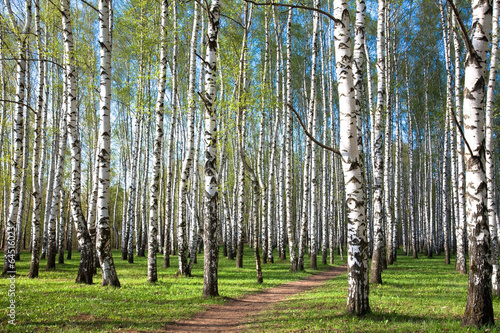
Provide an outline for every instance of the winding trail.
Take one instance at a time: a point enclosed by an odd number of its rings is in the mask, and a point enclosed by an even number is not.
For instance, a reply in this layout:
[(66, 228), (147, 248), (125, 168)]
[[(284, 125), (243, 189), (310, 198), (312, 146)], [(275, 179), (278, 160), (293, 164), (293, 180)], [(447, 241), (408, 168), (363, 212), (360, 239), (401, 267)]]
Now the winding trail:
[(250, 316), (265, 310), (273, 304), (296, 294), (301, 293), (314, 287), (318, 286), (339, 275), (346, 272), (347, 267), (345, 264), (342, 266), (331, 267), (329, 270), (315, 274), (301, 280), (291, 282), (271, 288), (255, 294), (251, 294), (239, 299), (233, 299), (222, 305), (216, 305), (208, 307), (206, 311), (200, 313), (191, 318), (171, 324), (165, 327), (167, 332), (239, 332), (244, 329)]

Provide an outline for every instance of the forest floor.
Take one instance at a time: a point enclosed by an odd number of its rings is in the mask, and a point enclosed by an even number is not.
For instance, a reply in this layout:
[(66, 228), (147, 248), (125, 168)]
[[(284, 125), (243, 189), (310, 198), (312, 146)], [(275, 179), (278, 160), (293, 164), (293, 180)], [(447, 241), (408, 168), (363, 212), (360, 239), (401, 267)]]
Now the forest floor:
[[(295, 273), (289, 272), (289, 261), (276, 260), (273, 264), (263, 264), (264, 283), (257, 284), (253, 251), (246, 247), (242, 268), (235, 268), (235, 261), (221, 256), (219, 262), (219, 298), (202, 298), (203, 280), (203, 256), (198, 254), (198, 262), (193, 268), (192, 277), (177, 277), (177, 256), (170, 256), (170, 268), (161, 268), (163, 257), (158, 256), (158, 282), (154, 284), (147, 283), (147, 257), (135, 257), (133, 265), (120, 259), (121, 252), (114, 250), (113, 255), (117, 271), (122, 287), (100, 287), (100, 271), (94, 276), (94, 285), (75, 284), (79, 261), (79, 253), (75, 251), (72, 259), (58, 265), (55, 271), (45, 271), (46, 261), (40, 261), (40, 278), (28, 279), (30, 253), (21, 252), (21, 260), (15, 264), (18, 274), (15, 281), (15, 326), (7, 324), (8, 293), (12, 281), (0, 277), (0, 326), (0, 332), (150, 332), (192, 331), (298, 332), (500, 332), (500, 298), (494, 298), (493, 303), (496, 326), (479, 329), (461, 327), (461, 319), (464, 313), (467, 294), (467, 276), (455, 271), (455, 257), (450, 265), (445, 265), (444, 255), (428, 258), (421, 254), (417, 260), (407, 256), (400, 250), (396, 262), (382, 272), (383, 285), (370, 284), (370, 305), (372, 312), (362, 318), (346, 314), (347, 276), (344, 269), (345, 262), (336, 257), (334, 266), (318, 264), (318, 270), (309, 270), (309, 258), (306, 256), (306, 271)], [(217, 317), (225, 321), (203, 326), (204, 316), (211, 320)]]
[(206, 311), (199, 314), (189, 319), (177, 322), (166, 327), (166, 331), (179, 332), (238, 332), (250, 324), (252, 317), (267, 309), (274, 303), (282, 301), (287, 298), (303, 292), (318, 286), (335, 277), (346, 272), (347, 265), (332, 267), (326, 271), (315, 274), (301, 280), (291, 282), (268, 289), (256, 294), (251, 294), (239, 299), (234, 299), (223, 305), (217, 305), (208, 307)]
[[(0, 332), (164, 332), (167, 325), (187, 319), (205, 311), (211, 306), (225, 304), (234, 300), (294, 281), (300, 280), (327, 270), (332, 266), (318, 263), (318, 270), (310, 270), (307, 259), (305, 272), (290, 273), (288, 260), (280, 261), (275, 251), (275, 263), (262, 265), (264, 281), (261, 285), (256, 282), (255, 262), (252, 249), (244, 248), (243, 268), (235, 268), (235, 261), (222, 256), (222, 250), (219, 260), (219, 298), (202, 298), (203, 280), (203, 254), (198, 254), (198, 263), (193, 266), (192, 277), (180, 277), (176, 275), (178, 267), (178, 255), (170, 255), (170, 268), (163, 268), (163, 255), (158, 255), (158, 283), (152, 284), (147, 282), (147, 257), (134, 257), (134, 264), (121, 259), (121, 251), (113, 250), (114, 263), (122, 288), (100, 287), (101, 278), (100, 269), (94, 277), (94, 284), (89, 286), (75, 283), (80, 257), (78, 251), (73, 251), (72, 259), (56, 265), (56, 271), (45, 271), (46, 260), (40, 260), (40, 276), (36, 279), (29, 279), (30, 253), (26, 251), (21, 252), (21, 260), (16, 262), (17, 276), (15, 282), (16, 293), (15, 298), (15, 326), (7, 324), (8, 291), (10, 287), (10, 280), (0, 277)], [(336, 258), (336, 266), (344, 263)]]

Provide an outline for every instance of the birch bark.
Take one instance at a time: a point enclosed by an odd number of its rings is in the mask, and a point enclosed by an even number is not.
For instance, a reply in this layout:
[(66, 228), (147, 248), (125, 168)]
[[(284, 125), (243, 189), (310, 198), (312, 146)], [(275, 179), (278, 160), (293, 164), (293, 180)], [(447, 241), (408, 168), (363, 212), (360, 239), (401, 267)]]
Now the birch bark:
[(110, 23), (112, 16), (112, 5), (111, 0), (99, 0), (99, 33), (100, 55), (100, 107), (99, 140), (99, 153), (98, 157), (99, 165), (99, 179), (97, 209), (97, 229), (96, 246), (102, 273), (102, 286), (112, 285), (110, 286), (120, 287), (120, 283), (117, 276), (111, 251), (111, 239), (109, 207), (110, 159), (111, 149), (110, 145), (111, 129), (110, 119), (111, 89), (111, 54), (112, 50), (111, 37), (111, 28)]
[(340, 150), (342, 157), (342, 167), (344, 175), (348, 221), (348, 287), (347, 312), (362, 315), (370, 312), (369, 302), (368, 263), (368, 248), (367, 244), (364, 187), (362, 176), (361, 165), (359, 161), (357, 124), (352, 66), (352, 61), (349, 22), (349, 14), (347, 0), (334, 0), (334, 15), (336, 19), (334, 33), (335, 41), (336, 71), (338, 82), (340, 125)]
[(16, 109), (13, 120), (14, 144), (14, 152), (12, 160), (11, 177), (10, 201), (6, 224), (6, 239), (4, 253), (4, 258), (3, 275), (16, 271), (14, 256), (15, 255), (16, 223), (19, 206), (20, 194), (20, 183), (21, 161), (23, 153), (24, 126), (23, 107), (25, 94), (26, 76), (26, 45), (31, 23), (31, 0), (27, 0), (25, 4), (25, 11), (24, 26), (21, 27), (14, 14), (11, 8), (10, 0), (6, 0), (8, 15), (13, 31), (17, 31), (17, 45), (18, 59), (16, 62)]
[[(39, 269), (40, 245), (40, 229), (41, 197), (40, 157), (43, 133), (42, 130), (42, 119), (44, 102), (45, 76), (45, 61), (39, 62), (38, 83), (38, 92), (35, 119), (34, 142), (33, 153), (32, 176), (32, 186), (33, 206), (31, 224), (31, 258), (29, 278), (34, 278), (38, 277)], [(40, 57), (43, 55), (42, 32), (40, 20), (40, 2), (37, 0), (35, 2), (35, 23), (37, 50)], [(1, 142), (0, 147), (2, 147)]]
[(148, 251), (148, 282), (157, 282), (157, 265), (156, 254), (158, 246), (157, 242), (159, 206), (158, 205), (158, 197), (160, 184), (161, 164), (162, 155), (163, 129), (164, 123), (163, 119), (165, 91), (166, 87), (167, 55), (166, 47), (168, 8), (168, 0), (162, 0), (161, 5), (161, 26), (160, 49), (160, 69), (157, 92), (157, 98), (155, 110), (155, 135), (153, 151), (153, 162), (152, 183), (150, 187), (150, 205), (149, 228)]
[(377, 67), (378, 77), (377, 106), (375, 111), (374, 122), (372, 126), (373, 139), (372, 143), (373, 147), (372, 151), (373, 157), (373, 229), (373, 251), (371, 267), (371, 274), (370, 283), (382, 283), (382, 261), (384, 241), (382, 230), (382, 201), (383, 193), (382, 189), (383, 157), (382, 116), (385, 106), (385, 58), (384, 54), (385, 36), (384, 30), (385, 22), (385, 0), (378, 0), (378, 7), (377, 38)]
[(466, 212), (470, 262), (469, 281), (466, 307), (462, 323), (465, 326), (481, 326), (494, 323), (494, 317), (492, 303), (492, 295), (491, 276), (492, 272), (491, 241), (487, 215), (487, 181), (484, 168), (485, 162), (485, 142), (484, 119), (485, 78), (487, 54), (489, 49), (490, 35), (492, 20), (492, 1), (485, 1), (473, 0), (471, 4), (472, 8), (472, 40), (465, 64), (464, 95), (463, 109), (464, 117), (464, 135), (468, 149), (465, 152), (466, 176)]
[[(81, 145), (78, 133), (77, 126), (76, 89), (76, 72), (74, 62), (74, 52), (72, 28), (70, 13), (70, 0), (62, 0), (61, 5), (64, 45), (65, 68), (68, 82), (66, 87), (67, 91), (65, 95), (67, 112), (67, 125), (70, 149), (71, 151), (71, 191), (70, 196), (71, 216), (77, 231), (77, 237), (81, 251), (80, 263), (76, 282), (90, 284), (93, 282), (93, 272), (94, 248), (83, 213), (81, 205)], [(60, 163), (64, 160), (60, 158)]]
[(487, 206), (488, 222), (491, 234), (492, 273), (492, 283), (493, 295), (500, 296), (499, 252), (498, 235), (498, 227), (496, 221), (496, 215), (497, 207), (494, 194), (494, 184), (493, 180), (494, 176), (493, 153), (494, 149), (493, 132), (493, 120), (494, 100), (497, 70), (497, 59), (499, 39), (499, 26), (498, 22), (499, 18), (500, 0), (493, 0), (492, 31), (492, 44), (490, 60), (490, 70), (487, 91), (485, 127), (486, 125), (485, 140), (486, 175), (487, 189)]
[(218, 254), (219, 250), (216, 235), (218, 220), (217, 216), (218, 212), (218, 178), (216, 165), (217, 153), (217, 114), (214, 104), (216, 96), (217, 54), (217, 42), (220, 25), (219, 21), (221, 6), (221, 1), (217, 0), (212, 0), (208, 14), (208, 26), (205, 65), (205, 92), (204, 96), (205, 110), (205, 154), (204, 181), (205, 185), (204, 198), (204, 277), (203, 296), (208, 297), (218, 296)]

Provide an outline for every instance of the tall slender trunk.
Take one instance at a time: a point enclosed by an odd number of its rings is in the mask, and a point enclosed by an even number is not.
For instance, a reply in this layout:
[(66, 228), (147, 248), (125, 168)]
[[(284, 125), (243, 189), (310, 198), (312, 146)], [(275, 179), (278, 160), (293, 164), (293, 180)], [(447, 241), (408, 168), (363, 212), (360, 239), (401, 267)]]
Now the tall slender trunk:
[(178, 211), (177, 226), (178, 253), (179, 275), (190, 276), (191, 272), (188, 269), (187, 257), (188, 253), (187, 222), (186, 201), (188, 182), (193, 161), (194, 147), (194, 120), (196, 109), (195, 96), (196, 74), (196, 49), (198, 41), (199, 18), (197, 4), (195, 3), (192, 34), (191, 38), (189, 62), (189, 77), (188, 98), (189, 110), (187, 122), (187, 146), (182, 166), (178, 199), (179, 205)]
[[(263, 162), (264, 156), (264, 132), (266, 120), (266, 116), (268, 113), (266, 102), (270, 88), (267, 75), (269, 63), (269, 16), (267, 7), (265, 10), (265, 19), (264, 26), (265, 32), (264, 55), (262, 75), (261, 98), (261, 109), (258, 152), (257, 161), (257, 171), (260, 177), (259, 182), (263, 184), (264, 172)], [(266, 191), (272, 191), (268, 184), (268, 188), (263, 188), (260, 197), (261, 202), (259, 203), (261, 211), (261, 244), (263, 256), (263, 263), (267, 263), (268, 243), (267, 212), (268, 202), (266, 202)], [(276, 67), (279, 71), (279, 57), (277, 57), (276, 63), (277, 63)], [(277, 52), (279, 52), (279, 44), (277, 47)], [(279, 97), (279, 93), (277, 93), (278, 99)], [(271, 258), (272, 256), (272, 249), (271, 251)]]
[(61, 195), (62, 201), (60, 207), (59, 218), (58, 241), (57, 248), (58, 246), (58, 263), (60, 264), (64, 264), (64, 245), (65, 237), (64, 232), (65, 234), (66, 218), (65, 213), (66, 208), (65, 199), (65, 193), (64, 188), (61, 188)]
[(444, 145), (443, 159), (442, 176), (442, 203), (443, 207), (442, 212), (442, 216), (444, 239), (445, 264), (450, 264), (450, 246), (449, 242), (450, 238), (450, 211), (448, 182), (449, 174), (449, 156), (448, 158), (450, 143), (450, 123), (452, 108), (452, 96), (453, 92), (452, 87), (452, 81), (450, 47), (449, 39), (448, 20), (446, 11), (442, 2), (440, 4), (440, 11), (445, 58), (445, 65), (447, 77), (447, 90), (446, 105), (445, 120)]
[(170, 267), (170, 254), (172, 253), (171, 248), (174, 242), (173, 237), (171, 237), (171, 229), (173, 229), (172, 219), (174, 215), (175, 191), (175, 186), (172, 184), (174, 179), (173, 173), (172, 160), (174, 157), (174, 137), (176, 124), (177, 110), (177, 56), (178, 50), (177, 15), (177, 1), (173, 0), (173, 9), (174, 39), (172, 59), (173, 60), (172, 67), (172, 111), (169, 136), (167, 146), (166, 182), (166, 196), (167, 204), (165, 212), (165, 233), (164, 258), (163, 267), (166, 268)]
[(385, 106), (385, 58), (384, 54), (385, 36), (384, 32), (385, 20), (385, 0), (378, 0), (377, 46), (377, 66), (378, 78), (377, 107), (375, 111), (374, 122), (372, 125), (372, 132), (373, 136), (372, 143), (373, 147), (372, 151), (373, 169), (373, 248), (370, 283), (382, 283), (382, 261), (384, 242), (382, 230), (382, 201), (383, 193), (382, 189), (383, 157), (382, 116)]
[(147, 131), (144, 150), (145, 150), (144, 155), (145, 154), (144, 158), (145, 162), (144, 169), (142, 184), (143, 184), (141, 189), (142, 193), (141, 198), (141, 206), (140, 221), (141, 225), (140, 232), (137, 228), (137, 257), (145, 257), (145, 252), (147, 239), (148, 233), (147, 235), (148, 228), (147, 224), (148, 220), (147, 213), (147, 188), (146, 184), (148, 184), (149, 172), (150, 138), (150, 125), (151, 121), (146, 121)]
[(336, 72), (338, 81), (339, 104), (344, 107), (340, 114), (340, 152), (342, 156), (342, 167), (344, 175), (348, 221), (348, 285), (347, 312), (362, 315), (370, 312), (369, 301), (368, 264), (368, 248), (366, 230), (366, 224), (364, 190), (362, 179), (361, 163), (359, 162), (357, 123), (352, 67), (352, 57), (351, 53), (348, 3), (344, 0), (334, 0), (334, 17), (339, 21), (335, 25), (334, 33), (335, 39)]
[(121, 287), (116, 272), (111, 251), (111, 235), (109, 221), (109, 194), (110, 172), (110, 142), (111, 132), (110, 115), (111, 93), (111, 60), (112, 44), (111, 40), (112, 18), (112, 5), (111, 0), (99, 0), (99, 29), (100, 59), (100, 108), (99, 141), (99, 178), (97, 212), (97, 231), (96, 246), (102, 273), (102, 286), (112, 285), (110, 286)]
[(216, 165), (217, 153), (217, 115), (214, 103), (216, 96), (217, 51), (217, 45), (221, 2), (218, 0), (212, 0), (208, 14), (208, 26), (205, 65), (205, 92), (203, 98), (205, 106), (205, 165), (204, 172), (205, 176), (204, 205), (204, 275), (203, 296), (207, 297), (218, 296), (218, 253), (219, 251), (216, 234), (218, 221), (218, 178)]
[[(34, 142), (33, 152), (32, 175), (32, 187), (33, 205), (31, 225), (31, 258), (30, 269), (28, 277), (33, 278), (38, 277), (39, 269), (40, 243), (40, 224), (41, 202), (41, 190), (40, 157), (43, 133), (42, 128), (42, 124), (44, 101), (45, 77), (45, 61), (39, 62), (38, 83), (38, 92), (35, 117)], [(41, 56), (43, 53), (42, 34), (40, 20), (40, 2), (37, 0), (35, 2), (35, 26), (37, 46), (37, 51)], [(2, 146), (0, 141), (0, 151)]]
[(88, 231), (91, 240), (92, 254), (92, 266), (91, 268), (92, 274), (96, 274), (96, 268), (98, 265), (98, 260), (96, 250), (96, 215), (97, 213), (96, 208), (97, 202), (98, 180), (98, 156), (99, 150), (98, 143), (97, 141), (94, 149), (94, 153), (93, 157), (94, 164), (92, 170), (92, 189), (89, 200), (88, 205), (88, 210), (86, 227)]
[[(304, 259), (307, 246), (308, 232), (308, 221), (312, 222), (311, 238), (314, 238), (316, 211), (316, 204), (315, 200), (316, 190), (315, 157), (315, 147), (312, 146), (311, 140), (307, 137), (306, 139), (305, 148), (303, 174), (302, 209), (301, 215), (298, 262), (297, 266), (298, 270), (304, 270)], [(319, 19), (319, 12), (313, 11), (313, 21), (311, 67), (311, 75), (309, 102), (307, 115), (308, 123), (307, 127), (309, 132), (314, 135), (316, 125), (315, 121), (316, 97), (316, 70), (318, 47)], [(314, 0), (314, 7), (319, 9), (319, 0)], [(313, 255), (311, 258), (311, 265), (314, 266), (314, 262), (317, 257)], [(311, 215), (308, 214), (311, 203)]]
[(10, 22), (14, 31), (18, 31), (21, 35), (17, 36), (18, 58), (16, 61), (16, 95), (15, 99), (16, 105), (16, 109), (13, 121), (14, 143), (14, 152), (12, 160), (11, 177), (10, 201), (6, 224), (6, 239), (4, 253), (4, 263), (2, 276), (10, 273), (8, 272), (16, 272), (15, 260), (14, 259), (15, 254), (16, 232), (16, 222), (19, 208), (20, 192), (20, 183), (21, 161), (23, 154), (24, 126), (24, 120), (23, 116), (26, 79), (26, 45), (31, 23), (31, 0), (27, 0), (25, 6), (25, 14), (24, 27), (21, 29), (17, 20), (13, 13), (9, 0), (6, 1)]
[[(293, 185), (292, 162), (293, 142), (292, 144), (293, 135), (292, 112), (289, 106), (287, 109), (286, 132), (285, 174), (286, 214), (286, 220), (290, 258), (290, 272), (297, 272), (296, 242), (295, 237), (295, 224), (293, 212)], [(288, 105), (291, 105), (292, 101), (291, 80), (292, 76), (291, 69), (291, 52), (292, 48), (291, 41), (291, 31), (293, 10), (288, 11), (286, 42), (287, 55), (286, 72), (287, 80), (286, 87), (287, 85), (286, 100)]]
[(461, 100), (461, 81), (460, 73), (461, 69), (460, 56), (460, 50), (459, 37), (455, 30), (457, 26), (457, 21), (454, 17), (452, 31), (453, 35), (455, 63), (455, 113), (459, 124), (455, 127), (456, 137), (457, 135), (456, 147), (458, 170), (457, 169), (458, 179), (458, 204), (457, 223), (457, 231), (456, 233), (457, 243), (456, 269), (462, 274), (467, 274), (466, 255), (466, 226), (465, 203), (465, 182), (464, 159), (464, 144), (460, 134), (460, 128), (463, 124), (463, 116)]
[(69, 97), (69, 73), (67, 69), (65, 69), (64, 80), (64, 95), (63, 108), (61, 114), (60, 124), (59, 128), (60, 132), (60, 137), (59, 148), (57, 154), (57, 161), (56, 165), (50, 211), (47, 229), (48, 229), (47, 261), (46, 270), (54, 270), (56, 267), (55, 261), (57, 249), (56, 242), (56, 227), (57, 215), (59, 211), (60, 199), (60, 190), (62, 186), (67, 140), (68, 133), (67, 132), (67, 118), (66, 114), (67, 110), (70, 106), (68, 105)]
[(71, 216), (77, 231), (77, 237), (81, 251), (79, 270), (77, 275), (76, 282), (90, 284), (93, 282), (94, 264), (95, 257), (93, 253), (95, 251), (83, 213), (81, 205), (81, 145), (78, 133), (77, 124), (76, 91), (76, 74), (74, 62), (74, 51), (72, 29), (70, 15), (70, 0), (61, 0), (62, 21), (64, 36), (64, 48), (65, 68), (68, 80), (65, 93), (67, 113), (67, 124), (69, 140), (69, 144), (71, 152), (71, 191), (70, 196)]
[(167, 56), (166, 43), (167, 31), (168, 5), (168, 0), (162, 0), (161, 7), (161, 29), (160, 52), (160, 71), (158, 83), (156, 107), (155, 108), (155, 135), (153, 151), (153, 166), (152, 181), (150, 189), (150, 209), (148, 251), (148, 282), (157, 282), (157, 260), (156, 260), (158, 224), (158, 213), (159, 209), (158, 202), (158, 198), (160, 183), (161, 163), (162, 155), (163, 129), (164, 124), (163, 122), (164, 102), (166, 86)]
[[(322, 229), (321, 231), (322, 237), (321, 241), (322, 261), (323, 266), (327, 264), (328, 244), (328, 233), (329, 217), (328, 212), (329, 204), (328, 181), (328, 151), (323, 148), (322, 155), (322, 163), (321, 186), (322, 203), (321, 212), (321, 225)], [(326, 74), (325, 57), (323, 43), (320, 47), (321, 53), (321, 66), (322, 72), (321, 79), (322, 103), (324, 111), (323, 119), (323, 141), (326, 145), (328, 134), (328, 113), (326, 97), (327, 97), (326, 78), (325, 79)], [(331, 113), (334, 110), (330, 110)]]
[[(21, 244), (23, 225), (23, 220), (25, 208), (27, 187), (27, 183), (29, 148), (30, 135), (29, 134), (29, 122), (30, 124), (29, 115), (30, 113), (28, 107), (24, 107), (24, 120), (25, 118), (24, 127), (23, 154), (22, 159), (22, 173), (20, 185), (20, 199), (19, 208), (16, 220), (16, 236), (15, 257), (15, 261), (20, 260)], [(29, 85), (30, 83), (30, 67), (28, 62), (27, 64), (27, 71), (26, 78), (28, 87), (26, 90), (26, 104), (29, 105), (31, 104), (30, 97), (31, 97)]]
[(237, 118), (238, 146), (241, 160), (239, 164), (238, 175), (238, 235), (237, 250), (236, 267), (243, 268), (244, 230), (245, 195), (245, 174), (246, 164), (244, 151), (246, 140), (246, 113), (241, 111), (246, 109), (246, 62), (248, 32), (251, 20), (252, 12), (247, 4), (245, 8), (245, 22), (243, 39), (241, 49), (239, 64), (239, 70), (237, 86), (238, 102), (238, 110), (239, 110)]
[(492, 275), (492, 283), (493, 295), (500, 296), (499, 252), (498, 233), (496, 218), (496, 203), (494, 195), (494, 185), (493, 180), (494, 176), (493, 153), (494, 149), (493, 138), (493, 118), (494, 100), (497, 70), (497, 58), (499, 39), (499, 26), (498, 22), (499, 18), (500, 0), (493, 0), (492, 31), (492, 47), (490, 61), (490, 70), (487, 91), (486, 112), (485, 127), (486, 125), (485, 140), (486, 175), (487, 189), (487, 206), (488, 222), (491, 234)]
[(467, 231), (469, 243), (470, 269), (466, 308), (462, 322), (463, 326), (480, 326), (494, 324), (494, 316), (492, 302), (492, 295), (491, 276), (492, 272), (491, 241), (487, 215), (487, 181), (484, 168), (485, 162), (485, 150), (484, 115), (483, 111), (485, 94), (485, 78), (487, 54), (489, 49), (490, 35), (492, 20), (492, 10), (491, 1), (481, 1), (475, 0), (471, 2), (472, 8), (472, 38), (465, 63), (464, 96), (463, 108), (464, 118), (464, 134), (467, 147), (465, 153), (466, 175), (466, 203)]

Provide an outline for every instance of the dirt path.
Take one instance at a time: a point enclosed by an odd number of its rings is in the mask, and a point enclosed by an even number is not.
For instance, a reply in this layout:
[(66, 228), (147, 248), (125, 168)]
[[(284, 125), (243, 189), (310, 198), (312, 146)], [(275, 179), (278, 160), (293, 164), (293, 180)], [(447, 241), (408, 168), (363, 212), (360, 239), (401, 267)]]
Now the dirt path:
[(238, 332), (243, 329), (248, 316), (256, 314), (266, 309), (272, 304), (283, 300), (288, 297), (305, 291), (311, 288), (322, 284), (336, 276), (346, 272), (346, 265), (337, 267), (333, 267), (328, 270), (308, 277), (302, 280), (295, 281), (271, 288), (259, 293), (248, 295), (240, 299), (234, 299), (223, 305), (217, 305), (208, 307), (206, 311), (186, 320), (177, 322), (166, 327), (167, 332)]

